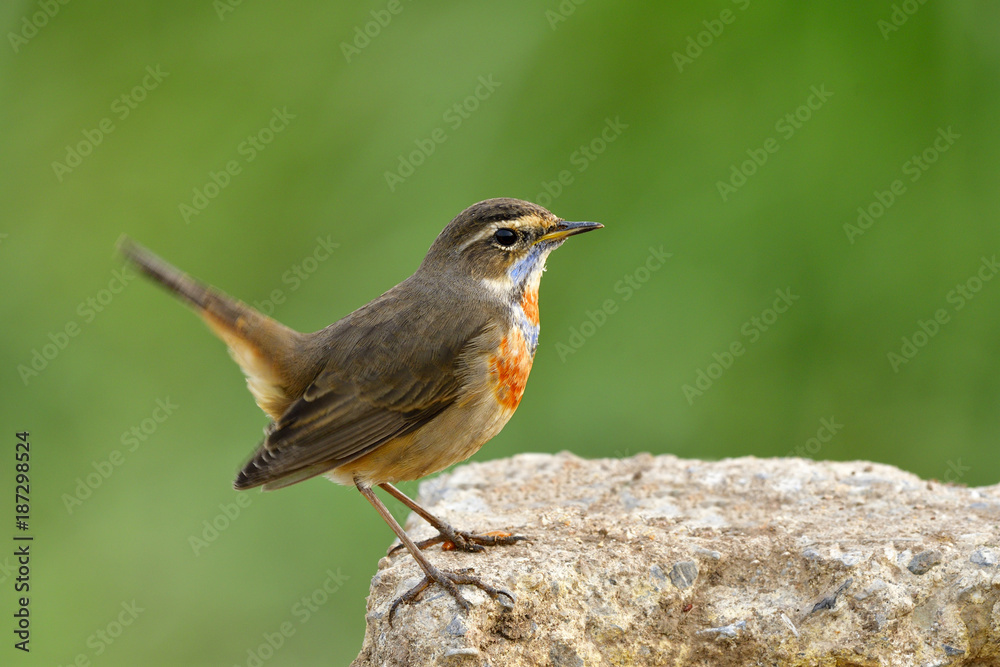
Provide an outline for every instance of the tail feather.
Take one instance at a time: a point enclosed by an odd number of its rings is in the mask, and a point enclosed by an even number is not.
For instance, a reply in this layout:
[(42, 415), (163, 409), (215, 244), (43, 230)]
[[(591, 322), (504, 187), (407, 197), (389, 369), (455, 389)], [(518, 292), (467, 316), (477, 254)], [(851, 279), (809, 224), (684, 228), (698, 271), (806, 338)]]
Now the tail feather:
[(301, 393), (319, 370), (308, 350), (307, 336), (289, 328), (218, 290), (201, 283), (124, 235), (118, 242), (119, 251), (143, 273), (185, 301), (199, 313), (211, 329), (227, 344), (231, 355), (246, 375), (248, 386), (262, 410), (276, 420)]

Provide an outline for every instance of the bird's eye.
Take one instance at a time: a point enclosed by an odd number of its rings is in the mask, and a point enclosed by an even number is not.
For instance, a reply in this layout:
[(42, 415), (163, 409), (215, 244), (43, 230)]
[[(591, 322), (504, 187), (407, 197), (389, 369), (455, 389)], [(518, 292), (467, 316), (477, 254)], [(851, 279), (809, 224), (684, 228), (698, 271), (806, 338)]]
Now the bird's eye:
[(511, 246), (517, 242), (518, 238), (518, 234), (513, 230), (506, 228), (501, 228), (496, 231), (494, 235), (496, 242), (502, 246), (507, 247)]

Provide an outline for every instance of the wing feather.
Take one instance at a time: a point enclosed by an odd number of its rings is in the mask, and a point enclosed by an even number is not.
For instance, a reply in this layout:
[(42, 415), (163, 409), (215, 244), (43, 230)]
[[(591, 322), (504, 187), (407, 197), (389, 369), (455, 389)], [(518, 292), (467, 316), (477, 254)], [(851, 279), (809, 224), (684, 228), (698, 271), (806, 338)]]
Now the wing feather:
[(407, 434), (428, 423), (459, 398), (471, 347), (475, 347), (489, 317), (479, 309), (467, 309), (461, 314), (436, 315), (431, 309), (409, 305), (421, 302), (420, 286), (407, 281), (320, 333), (330, 361), (303, 393), (272, 426), (260, 446), (239, 474), (234, 485), (238, 490), (263, 485), (269, 489), (293, 484), (354, 460), (391, 440)]

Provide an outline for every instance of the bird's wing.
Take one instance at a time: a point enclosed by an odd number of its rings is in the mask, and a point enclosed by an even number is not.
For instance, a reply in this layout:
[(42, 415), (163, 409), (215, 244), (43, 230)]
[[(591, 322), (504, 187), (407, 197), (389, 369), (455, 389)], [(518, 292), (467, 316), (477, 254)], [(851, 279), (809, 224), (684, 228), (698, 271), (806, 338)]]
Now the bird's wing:
[[(315, 476), (359, 457), (393, 439), (405, 435), (430, 421), (458, 398), (466, 375), (465, 367), (483, 329), (469, 313), (450, 318), (411, 305), (421, 298), (398, 288), (328, 328), (330, 362), (307, 389), (272, 426), (262, 444), (240, 472), (234, 485), (239, 490), (267, 484), (267, 488), (278, 488)], [(469, 332), (464, 337), (455, 331)]]
[(336, 372), (330, 371), (321, 375), (277, 423), (239, 474), (235, 483), (236, 488), (244, 489), (266, 484), (275, 488), (306, 479), (359, 457), (392, 439), (406, 434), (427, 423), (451, 404), (456, 398), (458, 387), (456, 382), (428, 381), (406, 373), (397, 373), (385, 380), (412, 393), (417, 400), (388, 404), (375, 393), (341, 379)]

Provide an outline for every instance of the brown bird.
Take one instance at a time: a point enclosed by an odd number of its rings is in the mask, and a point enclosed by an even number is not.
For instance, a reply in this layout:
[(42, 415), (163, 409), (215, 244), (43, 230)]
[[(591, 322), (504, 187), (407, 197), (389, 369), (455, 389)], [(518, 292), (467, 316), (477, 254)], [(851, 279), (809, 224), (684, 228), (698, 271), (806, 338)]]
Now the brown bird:
[[(445, 227), (414, 274), (373, 301), (318, 332), (299, 333), (180, 271), (125, 237), (118, 247), (141, 271), (189, 303), (224, 342), (246, 376), (248, 386), (261, 409), (271, 417), (263, 442), (235, 479), (235, 489), (277, 489), (322, 474), (340, 484), (355, 486), (382, 516), (425, 573), (422, 581), (390, 605), (389, 621), (400, 603), (413, 601), (433, 582), (444, 587), (464, 610), (469, 608), (457, 585), (475, 585), (499, 602), (514, 597), (466, 572), (447, 572), (432, 566), (420, 549), (445, 541), (464, 551), (480, 551), (485, 546), (510, 544), (524, 538), (504, 533), (477, 534), (458, 530), (434, 516), (393, 486), (395, 482), (419, 479), (468, 458), (503, 428), (521, 400), (539, 337), (538, 287), (548, 254), (572, 235), (603, 227), (597, 222), (565, 222), (540, 206), (518, 199), (501, 198), (482, 201), (464, 210)], [(372, 490), (378, 485), (438, 529), (440, 535), (415, 545)]]

